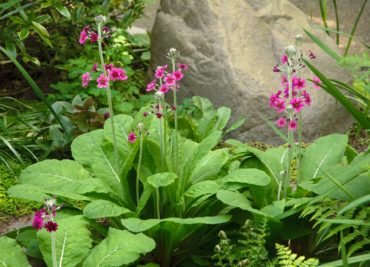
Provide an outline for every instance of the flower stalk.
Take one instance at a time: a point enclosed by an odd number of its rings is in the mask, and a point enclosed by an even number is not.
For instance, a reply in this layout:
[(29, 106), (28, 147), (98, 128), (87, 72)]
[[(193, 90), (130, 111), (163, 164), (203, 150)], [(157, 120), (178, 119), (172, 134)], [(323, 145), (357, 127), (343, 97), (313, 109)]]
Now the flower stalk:
[[(119, 152), (117, 144), (115, 127), (114, 120), (114, 116), (112, 98), (109, 81), (106, 88), (107, 95), (107, 99), (108, 103), (111, 122), (112, 136), (114, 150), (115, 162), (118, 167), (119, 163)], [(98, 39), (97, 39), (99, 54), (102, 70), (105, 76), (108, 77), (108, 74), (105, 65), (102, 46), (102, 41), (103, 39), (102, 34), (102, 30), (104, 19), (101, 19), (102, 16), (98, 16), (96, 20), (97, 24), (98, 32)]]
[(136, 182), (136, 202), (138, 205), (139, 201), (139, 186), (141, 167), (142, 160), (143, 146), (143, 136), (144, 138), (143, 131), (143, 124), (141, 123), (140, 122), (138, 126), (139, 130), (139, 155), (137, 171)]

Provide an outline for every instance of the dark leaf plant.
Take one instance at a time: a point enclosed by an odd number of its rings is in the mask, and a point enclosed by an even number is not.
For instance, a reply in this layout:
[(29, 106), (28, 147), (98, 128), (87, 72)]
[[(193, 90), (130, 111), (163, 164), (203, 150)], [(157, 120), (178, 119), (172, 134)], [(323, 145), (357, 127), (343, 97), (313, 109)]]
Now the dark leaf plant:
[[(86, 247), (83, 251), (75, 250), (75, 246), (65, 247), (64, 257), (75, 257), (79, 253), (79, 259), (83, 266), (95, 266), (99, 261), (101, 266), (116, 266), (127, 263), (122, 255), (122, 261), (117, 260), (118, 254), (126, 254), (125, 250), (114, 252), (119, 244), (134, 240), (137, 234), (147, 242), (135, 242), (137, 249), (136, 257), (132, 257), (133, 262), (138, 258), (139, 254), (153, 250), (155, 245), (147, 247), (153, 238), (156, 242), (156, 249), (142, 259), (147, 262), (156, 262), (164, 266), (175, 266), (199, 252), (199, 248), (217, 238), (218, 226), (228, 222), (232, 216), (227, 214), (226, 204), (237, 202), (241, 198), (245, 198), (244, 208), (253, 213), (265, 215), (253, 207), (238, 190), (246, 190), (250, 187), (260, 188), (270, 184), (270, 178), (262, 171), (255, 169), (239, 169), (237, 165), (232, 163), (231, 156), (226, 148), (214, 149), (222, 137), (221, 131), (215, 131), (201, 142), (197, 143), (178, 135), (179, 171), (175, 171), (170, 143), (175, 132), (171, 130), (168, 135), (164, 166), (160, 159), (159, 119), (155, 116), (144, 116), (142, 111), (134, 118), (127, 115), (118, 115), (114, 118), (119, 156), (119, 163), (114, 160), (113, 136), (110, 119), (106, 121), (104, 128), (84, 134), (76, 138), (72, 144), (72, 153), (74, 160), (46, 160), (27, 167), (19, 177), (21, 183), (8, 189), (11, 195), (41, 202), (49, 196), (56, 195), (70, 201), (82, 201), (87, 204), (84, 208), (82, 214), (61, 219), (59, 223), (61, 228), (65, 223), (66, 231), (56, 231), (57, 249), (61, 249), (63, 239), (78, 246), (79, 238), (64, 236), (70, 229), (84, 229), (85, 239), (92, 242), (87, 229), (92, 229), (107, 237), (91, 250)], [(96, 220), (108, 219), (110, 226), (108, 232), (96, 224)], [(47, 247), (40, 244), (40, 249), (44, 256), (46, 262), (50, 261)], [(128, 137), (135, 128), (138, 138), (133, 143)], [(118, 265), (109, 265), (115, 261)], [(139, 187), (135, 186), (138, 178)]]

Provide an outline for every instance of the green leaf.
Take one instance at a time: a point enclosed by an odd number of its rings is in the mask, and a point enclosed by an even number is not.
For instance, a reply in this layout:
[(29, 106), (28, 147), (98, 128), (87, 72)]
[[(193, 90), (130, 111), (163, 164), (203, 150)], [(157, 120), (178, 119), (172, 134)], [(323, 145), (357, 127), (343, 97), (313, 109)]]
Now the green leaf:
[(154, 219), (150, 219), (144, 220), (137, 218), (130, 218), (121, 220), (122, 224), (129, 230), (133, 232), (141, 232), (146, 231), (160, 224), (170, 222), (168, 223), (184, 225), (205, 224), (209, 225), (220, 224), (225, 223), (229, 221), (231, 217), (227, 215), (219, 215), (215, 216), (210, 217), (210, 216), (190, 218), (176, 218)]
[(164, 187), (165, 187), (171, 184), (178, 178), (177, 175), (177, 174), (169, 172), (164, 172), (162, 173), (158, 173), (148, 177), (147, 180), (147, 182), (155, 188)]
[(356, 120), (364, 129), (369, 129), (370, 127), (370, 118), (369, 118), (362, 112), (356, 108), (348, 98), (339, 91), (333, 83), (318, 70), (310, 63), (306, 60), (303, 60), (304, 62), (311, 70), (322, 82), (325, 86), (321, 86), (323, 89), (331, 95), (344, 106), (344, 107)]
[[(348, 258), (348, 263), (350, 264), (361, 263), (370, 261), (370, 253), (365, 254), (351, 257)], [(325, 263), (318, 266), (320, 267), (343, 267), (343, 261), (341, 260), (336, 260), (338, 261), (334, 261), (327, 263)]]
[(370, 202), (370, 194), (369, 194), (355, 200), (351, 202), (341, 209), (338, 213), (338, 215), (343, 214), (348, 211), (366, 203)]
[(241, 127), (245, 122), (246, 118), (244, 117), (240, 117), (224, 132), (227, 133), (231, 132)]
[(13, 266), (24, 266), (26, 267), (31, 266), (28, 262), (26, 257), (23, 252), (22, 249), (17, 243), (14, 239), (11, 239), (5, 236), (1, 237), (0, 238), (0, 266), (10, 267)]
[(18, 33), (20, 40), (23, 40), (27, 38), (29, 34), (29, 28), (27, 27), (25, 27)]
[[(125, 157), (128, 154), (131, 149), (131, 145), (128, 140), (128, 134), (132, 131), (133, 127), (133, 123), (134, 119), (130, 116), (124, 114), (114, 116), (114, 121), (117, 144), (120, 150), (122, 150), (123, 154), (121, 154)], [(104, 127), (104, 137), (113, 143), (113, 139), (111, 123), (111, 118), (110, 118), (105, 122)]]
[(220, 186), (219, 184), (215, 182), (210, 180), (205, 180), (207, 181), (202, 181), (193, 185), (185, 192), (185, 196), (191, 198), (196, 198), (200, 197), (204, 195), (213, 194), (217, 193), (220, 188)]
[(21, 172), (20, 179), (19, 177), (21, 183), (38, 187), (42, 191), (60, 196), (71, 197), (71, 194), (83, 194), (91, 192), (98, 192), (103, 193), (108, 192), (99, 179), (92, 178), (89, 174), (81, 165), (74, 161), (68, 160), (45, 160), (29, 166)]
[(341, 163), (346, 149), (348, 139), (346, 135), (336, 134), (325, 136), (315, 140), (313, 144), (306, 148), (303, 152), (300, 165), (300, 181), (311, 179), (322, 176), (325, 172)]
[(267, 186), (271, 181), (270, 177), (263, 171), (256, 169), (251, 168), (249, 169), (238, 169), (232, 172), (222, 179), (223, 182), (228, 183), (238, 183), (250, 185), (261, 186)]
[(49, 34), (45, 27), (43, 26), (39, 23), (35, 21), (32, 21), (32, 23), (33, 27), (38, 34), (41, 38), (48, 46), (53, 47), (49, 39)]
[(123, 214), (130, 213), (131, 211), (116, 204), (106, 200), (95, 200), (87, 205), (84, 209), (83, 212), (84, 216), (89, 217), (87, 218), (93, 219), (107, 217), (114, 217), (119, 216)]
[(45, 199), (51, 197), (38, 187), (27, 184), (18, 184), (11, 187), (7, 190), (7, 192), (10, 196), (15, 197), (22, 198), (35, 201), (38, 202), (43, 203)]
[(151, 251), (155, 248), (155, 243), (152, 239), (148, 237), (143, 234), (133, 234), (125, 230), (118, 230), (113, 228), (109, 228), (108, 236), (100, 244), (93, 248), (91, 252), (83, 263), (83, 267), (98, 266), (102, 267), (107, 266), (107, 267), (114, 266), (125, 266), (137, 260), (140, 256), (145, 254)]
[(207, 154), (199, 161), (193, 170), (190, 178), (189, 181), (191, 184), (205, 180), (211, 179), (215, 177), (221, 170), (224, 165), (225, 165), (229, 158), (229, 156), (225, 149), (221, 149), (217, 149), (219, 150), (211, 151)]
[(209, 153), (213, 147), (217, 145), (217, 144), (221, 138), (222, 134), (220, 131), (215, 131), (200, 143), (198, 145), (193, 152), (193, 155), (187, 159), (187, 160), (182, 167), (181, 174), (180, 173), (181, 179), (184, 179), (185, 183), (183, 184), (186, 184), (194, 171), (196, 167), (203, 158), (205, 156)]
[(216, 129), (221, 131), (225, 128), (227, 124), (230, 119), (231, 115), (231, 109), (227, 107), (221, 106), (223, 107), (218, 108), (217, 111), (217, 120), (215, 123), (215, 127)]
[(67, 8), (66, 7), (61, 5), (62, 4), (57, 4), (55, 7), (60, 14), (68, 19), (71, 19), (71, 15)]
[(104, 135), (103, 137), (104, 130), (100, 129), (79, 136), (73, 140), (71, 147), (73, 158), (74, 156), (75, 160), (81, 164), (90, 166), (92, 168), (93, 172), (97, 178), (101, 179), (104, 183), (110, 187), (112, 191), (119, 195), (121, 194), (120, 176), (120, 172), (117, 165), (115, 163), (113, 151), (113, 146), (104, 145)]
[(242, 194), (238, 192), (231, 191), (225, 190), (220, 190), (217, 194), (217, 199), (218, 199), (225, 204), (230, 206), (232, 207), (236, 207), (250, 212), (254, 214), (262, 215), (263, 216), (267, 216), (266, 214), (258, 210), (251, 207), (250, 203), (246, 197)]
[[(87, 220), (82, 216), (71, 216), (57, 221), (58, 225), (57, 231), (53, 232), (55, 235), (56, 259), (57, 257), (58, 266), (68, 267), (69, 266), (75, 266), (85, 258), (91, 247), (92, 240), (90, 237), (90, 233)], [(44, 259), (48, 266), (52, 266), (51, 245), (51, 234), (44, 229), (36, 233), (39, 240), (39, 245)]]

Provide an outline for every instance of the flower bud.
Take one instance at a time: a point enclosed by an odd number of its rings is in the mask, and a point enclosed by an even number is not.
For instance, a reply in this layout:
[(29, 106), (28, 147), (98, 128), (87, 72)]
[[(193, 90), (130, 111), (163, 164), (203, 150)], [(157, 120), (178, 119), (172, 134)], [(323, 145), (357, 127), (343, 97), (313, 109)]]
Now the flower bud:
[(295, 41), (296, 46), (300, 47), (302, 44), (304, 39), (302, 35), (300, 34), (298, 34), (297, 36), (296, 34)]
[(286, 53), (290, 59), (294, 58), (294, 56), (295, 56), (297, 52), (296, 48), (292, 45), (291, 45), (289, 46), (285, 49), (285, 51)]
[(107, 17), (103, 15), (99, 15), (95, 17), (95, 21), (97, 25), (102, 27), (103, 26), (105, 25), (107, 21)]
[(227, 239), (227, 236), (225, 232), (221, 230), (219, 233), (219, 237), (222, 239)]
[(221, 247), (218, 245), (215, 246), (215, 251), (216, 253), (220, 253), (221, 251)]

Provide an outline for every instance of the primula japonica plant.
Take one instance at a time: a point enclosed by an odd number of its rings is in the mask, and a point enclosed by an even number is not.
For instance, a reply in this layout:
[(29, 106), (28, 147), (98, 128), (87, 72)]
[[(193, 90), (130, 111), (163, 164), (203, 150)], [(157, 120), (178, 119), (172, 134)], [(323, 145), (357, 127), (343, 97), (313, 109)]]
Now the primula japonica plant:
[[(163, 91), (167, 93), (171, 90), (175, 99), (179, 83), (186, 69), (186, 65), (175, 65), (171, 72), (160, 66), (156, 72), (163, 70), (163, 74), (148, 86), (149, 91), (156, 91), (155, 95), (157, 103), (152, 106), (143, 107), (135, 117), (124, 115), (109, 116), (103, 128), (80, 135), (73, 141), (71, 150), (74, 160), (46, 160), (27, 167), (20, 176), (20, 184), (9, 189), (10, 195), (36, 200), (40, 200), (52, 194), (62, 198), (67, 207), (71, 201), (85, 201), (82, 215), (67, 215), (59, 221), (57, 235), (73, 230), (62, 227), (64, 223), (75, 221), (80, 225), (72, 229), (81, 231), (77, 235), (86, 244), (76, 249), (72, 244), (79, 245), (81, 242), (68, 234), (66, 243), (70, 245), (62, 256), (85, 266), (119, 266), (136, 261), (143, 254), (147, 254), (139, 261), (143, 263), (155, 262), (163, 266), (178, 266), (186, 262), (190, 263), (198, 256), (209, 256), (211, 250), (203, 249), (212, 246), (212, 242), (216, 240), (219, 227), (231, 220), (229, 204), (235, 203), (235, 198), (245, 201), (242, 206), (249, 214), (268, 216), (272, 215), (255, 209), (253, 199), (247, 199), (244, 195), (255, 195), (261, 189), (270, 185), (271, 179), (265, 172), (252, 168), (239, 170), (239, 162), (234, 160), (229, 148), (214, 149), (222, 137), (222, 131), (229, 117), (219, 114), (221, 122), (198, 143), (184, 137), (169, 124), (170, 117), (176, 120), (174, 113), (178, 107), (165, 104)], [(91, 238), (88, 228), (106, 238), (90, 250)], [(103, 219), (108, 222), (108, 230), (95, 221)], [(169, 53), (172, 62), (175, 49)]]
[[(291, 45), (286, 48), (286, 54), (281, 55), (281, 64), (274, 66), (273, 71), (278, 73), (282, 73), (281, 78), (281, 85), (283, 89), (278, 91), (270, 96), (270, 106), (275, 109), (277, 113), (283, 115), (277, 120), (276, 124), (280, 128), (288, 127), (288, 156), (287, 165), (283, 174), (283, 181), (279, 184), (278, 199), (281, 199), (281, 190), (283, 193), (283, 197), (286, 197), (291, 178), (291, 165), (293, 158), (294, 149), (297, 147), (297, 168), (299, 168), (299, 162), (301, 157), (302, 135), (302, 112), (305, 106), (311, 106), (311, 98), (307, 88), (306, 80), (301, 76), (301, 69), (305, 67), (303, 63), (303, 59), (314, 59), (315, 55), (310, 51), (308, 56), (304, 57), (300, 47), (304, 38), (300, 35), (296, 35), (296, 46)], [(313, 77), (313, 87), (317, 89), (320, 88), (317, 84), (321, 82), (317, 77)], [(296, 137), (297, 136), (298, 144), (296, 147)]]
[[(112, 116), (111, 122), (113, 143), (114, 147), (115, 159), (117, 163), (119, 159), (116, 137), (114, 121), (113, 117), (114, 117), (112, 97), (110, 86), (110, 81), (125, 80), (128, 78), (124, 69), (116, 67), (111, 64), (105, 64), (103, 50), (103, 42), (104, 38), (109, 38), (110, 30), (108, 27), (104, 26), (108, 19), (104, 16), (100, 15), (95, 18), (97, 28), (97, 32), (92, 30), (90, 26), (86, 26), (81, 32), (79, 41), (82, 45), (89, 41), (92, 43), (97, 43), (99, 53), (100, 61), (100, 69), (98, 68), (99, 64), (95, 63), (92, 68), (92, 72), (100, 72), (100, 74), (96, 80), (97, 82), (97, 87), (106, 89), (109, 108), (109, 116)], [(91, 79), (90, 73), (87, 72), (82, 75), (82, 86), (87, 87)]]

